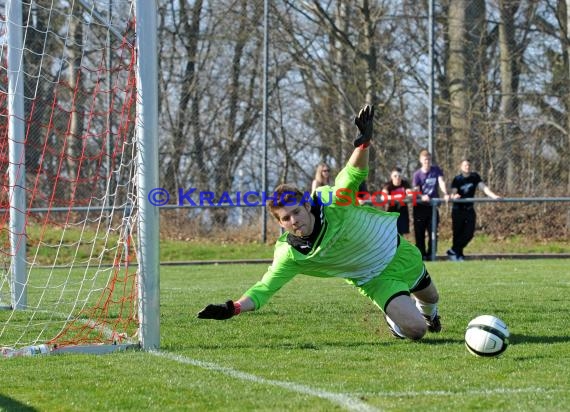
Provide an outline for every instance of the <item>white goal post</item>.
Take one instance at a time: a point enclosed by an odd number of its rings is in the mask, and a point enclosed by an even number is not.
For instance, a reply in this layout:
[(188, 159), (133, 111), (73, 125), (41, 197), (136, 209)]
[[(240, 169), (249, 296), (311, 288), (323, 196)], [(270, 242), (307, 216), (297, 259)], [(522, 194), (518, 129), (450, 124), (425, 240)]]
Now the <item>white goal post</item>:
[(0, 280), (0, 358), (23, 354), (70, 352), (104, 353), (134, 347), (150, 350), (159, 349), (159, 211), (147, 201), (147, 192), (158, 185), (158, 134), (157, 17), (156, 2), (147, 0), (63, 1), (56, 2), (9, 0), (0, 9), (0, 167), (4, 176), (0, 198), (0, 255), (2, 259)]

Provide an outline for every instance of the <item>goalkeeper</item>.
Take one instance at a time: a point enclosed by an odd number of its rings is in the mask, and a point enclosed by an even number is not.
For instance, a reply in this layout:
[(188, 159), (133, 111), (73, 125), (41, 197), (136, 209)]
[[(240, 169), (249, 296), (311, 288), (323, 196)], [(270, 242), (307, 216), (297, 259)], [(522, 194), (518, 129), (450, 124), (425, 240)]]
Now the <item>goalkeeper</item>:
[(274, 197), (269, 199), (268, 206), (271, 213), (285, 231), (275, 243), (273, 262), (260, 281), (247, 290), (238, 301), (229, 300), (220, 304), (210, 304), (198, 313), (198, 318), (224, 320), (244, 312), (261, 309), (273, 295), (298, 274), (327, 278), (334, 277), (342, 278), (359, 289), (361, 293), (371, 299), (383, 312), (391, 332), (396, 337), (417, 340), (423, 337), (427, 331), (438, 332), (442, 329), (437, 308), (438, 292), (423, 263), (420, 251), (397, 233), (397, 223), (398, 213), (390, 213), (357, 203), (355, 196), (361, 183), (366, 179), (368, 172), (369, 146), (373, 133), (374, 106), (365, 105), (354, 120), (360, 132), (354, 143), (356, 147), (344, 169), (336, 177), (334, 187), (326, 186), (317, 189), (312, 202), (303, 202), (304, 193), (292, 185), (282, 184), (276, 188)]

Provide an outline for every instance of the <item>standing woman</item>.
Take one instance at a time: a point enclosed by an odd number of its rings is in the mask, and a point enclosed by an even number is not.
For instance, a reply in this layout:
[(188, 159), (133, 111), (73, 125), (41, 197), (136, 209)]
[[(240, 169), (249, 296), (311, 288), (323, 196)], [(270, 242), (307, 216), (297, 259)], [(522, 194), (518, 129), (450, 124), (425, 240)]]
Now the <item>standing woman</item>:
[(316, 188), (327, 185), (331, 185), (330, 171), (330, 167), (324, 162), (320, 162), (317, 166), (314, 180), (312, 181), (311, 194), (315, 192)]
[(409, 233), (409, 214), (408, 205), (404, 202), (411, 192), (411, 187), (409, 182), (402, 177), (402, 169), (398, 167), (394, 167), (391, 171), (390, 180), (383, 187), (382, 192), (386, 195), (385, 199), (387, 204), (387, 212), (397, 212), (401, 215), (398, 218), (397, 223), (398, 233), (401, 235)]

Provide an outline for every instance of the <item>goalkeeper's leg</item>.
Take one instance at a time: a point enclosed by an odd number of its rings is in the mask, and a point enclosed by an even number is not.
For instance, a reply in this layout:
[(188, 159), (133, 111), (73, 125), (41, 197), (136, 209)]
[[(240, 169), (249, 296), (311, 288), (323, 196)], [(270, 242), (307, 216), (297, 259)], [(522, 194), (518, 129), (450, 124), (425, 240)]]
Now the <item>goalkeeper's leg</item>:
[(441, 329), (437, 312), (438, 293), (422, 261), (422, 256), (418, 249), (403, 238), (401, 238), (396, 254), (392, 261), (380, 276), (358, 287), (362, 293), (372, 299), (385, 314), (392, 331), (397, 331), (395, 335), (401, 335), (414, 340), (421, 339), (428, 330), (437, 331)]
[[(428, 328), (424, 318), (417, 308), (413, 299), (407, 295), (399, 295), (390, 300), (385, 309), (386, 316), (392, 323), (396, 325), (398, 332), (408, 338), (414, 340), (420, 340), (426, 333)], [(392, 326), (392, 330), (397, 329), (389, 323), (390, 326)]]
[(440, 332), (442, 328), (438, 311), (438, 307), (439, 295), (435, 286), (428, 272), (424, 269), (425, 272), (422, 275), (416, 286), (411, 290), (412, 296), (415, 301), (415, 306), (424, 318), (430, 332)]

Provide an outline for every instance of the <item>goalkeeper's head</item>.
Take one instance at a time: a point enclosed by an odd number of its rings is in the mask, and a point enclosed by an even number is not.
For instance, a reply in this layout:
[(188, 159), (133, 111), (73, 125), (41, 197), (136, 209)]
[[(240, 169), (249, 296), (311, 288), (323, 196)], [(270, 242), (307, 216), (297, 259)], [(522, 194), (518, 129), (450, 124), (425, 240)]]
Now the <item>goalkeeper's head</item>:
[(275, 189), (272, 197), (268, 197), (267, 205), (271, 214), (279, 221), (279, 217), (276, 212), (280, 208), (287, 206), (296, 205), (300, 205), (306, 195), (294, 185), (290, 184), (279, 184)]
[(315, 223), (315, 217), (311, 212), (311, 207), (310, 195), (308, 192), (304, 193), (295, 186), (288, 184), (280, 184), (274, 191), (271, 197), (267, 197), (267, 205), (272, 215), (274, 216), (281, 228), (293, 235), (301, 237), (309, 236), (313, 232)]

